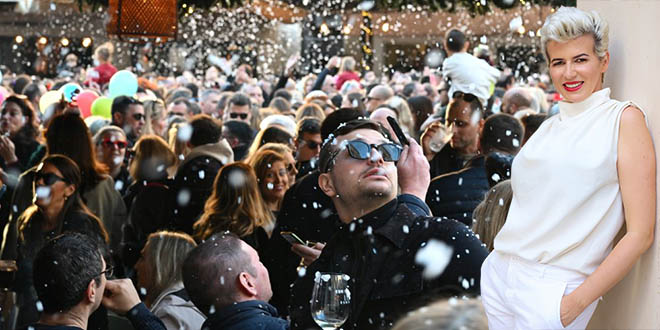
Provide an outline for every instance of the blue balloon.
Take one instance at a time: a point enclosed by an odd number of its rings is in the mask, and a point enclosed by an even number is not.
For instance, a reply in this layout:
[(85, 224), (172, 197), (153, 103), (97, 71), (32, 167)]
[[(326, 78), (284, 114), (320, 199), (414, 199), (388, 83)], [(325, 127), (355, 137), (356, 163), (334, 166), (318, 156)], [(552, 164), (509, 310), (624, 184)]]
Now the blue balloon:
[(75, 97), (82, 91), (82, 87), (77, 84), (73, 83), (68, 83), (64, 85), (58, 90), (63, 93), (64, 99), (68, 102), (72, 102)]
[(138, 88), (138, 84), (137, 77), (131, 72), (126, 70), (122, 70), (115, 73), (111, 78), (109, 84), (109, 90), (110, 98), (112, 98), (123, 95), (128, 96), (134, 96), (137, 92)]

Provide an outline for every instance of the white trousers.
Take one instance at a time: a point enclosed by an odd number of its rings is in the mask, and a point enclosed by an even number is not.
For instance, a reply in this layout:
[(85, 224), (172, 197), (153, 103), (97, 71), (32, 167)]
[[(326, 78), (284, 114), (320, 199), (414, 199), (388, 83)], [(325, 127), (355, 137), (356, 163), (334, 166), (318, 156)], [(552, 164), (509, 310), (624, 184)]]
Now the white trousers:
[(555, 266), (531, 262), (515, 256), (503, 254), (493, 251), (484, 262), (481, 269), (481, 292), (482, 300), (487, 316), (490, 330), (505, 330), (518, 329), (522, 330), (537, 329), (585, 329), (596, 308), (598, 300), (589, 305), (572, 323), (565, 327), (561, 325), (560, 310), (561, 297), (570, 293), (578, 287), (586, 278), (583, 274)]

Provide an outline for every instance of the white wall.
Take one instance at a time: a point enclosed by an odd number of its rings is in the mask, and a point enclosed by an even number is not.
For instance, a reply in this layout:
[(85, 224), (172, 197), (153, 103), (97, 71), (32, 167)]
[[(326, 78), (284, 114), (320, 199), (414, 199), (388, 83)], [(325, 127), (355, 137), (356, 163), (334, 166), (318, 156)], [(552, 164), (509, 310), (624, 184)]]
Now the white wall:
[[(649, 124), (656, 149), (656, 159), (660, 160), (657, 151), (660, 147), (660, 44), (657, 37), (660, 30), (660, 0), (578, 0), (578, 8), (598, 11), (610, 24), (610, 44), (609, 48), (611, 59), (604, 86), (612, 88), (612, 97), (621, 100), (634, 100), (647, 114)], [(645, 253), (628, 276), (608, 293), (600, 303), (592, 320), (589, 325), (589, 329), (660, 329), (660, 243), (660, 229), (656, 218), (655, 242), (649, 251)]]

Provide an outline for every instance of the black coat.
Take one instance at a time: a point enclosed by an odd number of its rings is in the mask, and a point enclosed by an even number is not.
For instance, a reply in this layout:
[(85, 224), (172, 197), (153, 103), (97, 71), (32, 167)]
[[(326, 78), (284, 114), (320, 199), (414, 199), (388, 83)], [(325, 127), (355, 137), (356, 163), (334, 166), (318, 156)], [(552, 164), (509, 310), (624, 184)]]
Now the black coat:
[[(395, 321), (408, 311), (426, 304), (435, 299), (455, 295), (479, 295), (480, 267), (488, 253), (469, 228), (454, 220), (417, 216), (404, 204), (395, 199), (371, 213), (342, 227), (338, 233), (328, 242), (319, 259), (307, 268), (306, 274), (295, 282), (292, 292), (290, 311), (292, 329), (317, 328), (311, 317), (310, 304), (314, 276), (317, 271), (343, 273), (350, 276), (349, 287), (351, 291), (351, 314), (342, 329), (389, 329)], [(453, 249), (449, 262), (443, 273), (434, 279), (424, 279), (422, 275), (423, 267), (414, 263), (417, 250), (433, 239), (444, 243)]]
[(435, 216), (455, 219), (471, 227), (472, 225), (472, 214), (477, 205), (484, 199), (485, 195), (489, 188), (489, 185), (484, 165), (485, 161), (483, 156), (478, 156), (471, 160), (463, 170), (445, 174), (437, 177), (432, 180), (427, 191), (426, 202)]
[(230, 305), (217, 311), (209, 316), (202, 326), (202, 329), (211, 330), (285, 330), (289, 329), (289, 325), (287, 321), (278, 317), (277, 310), (271, 305), (265, 302), (256, 300), (251, 300)]
[[(270, 303), (278, 309), (284, 317), (289, 314), (287, 308), (289, 301), (291, 284), (298, 278), (297, 268), (302, 258), (291, 251), (291, 246), (281, 235), (281, 231), (289, 231), (294, 233), (302, 239), (313, 242), (328, 242), (331, 238), (341, 227), (341, 223), (338, 217), (332, 200), (322, 192), (318, 185), (319, 171), (315, 170), (298, 181), (288, 189), (283, 199), (281, 210), (277, 218), (277, 225), (265, 249), (258, 249), (265, 265), (269, 271), (273, 295)], [(429, 215), (430, 211), (423, 201), (412, 195), (402, 195), (398, 198), (399, 203), (404, 203), (417, 215)]]
[[(192, 235), (193, 232), (192, 227), (194, 223), (203, 211), (204, 206), (213, 189), (213, 183), (218, 172), (224, 164), (219, 160), (209, 155), (203, 155), (194, 158), (182, 165), (178, 170), (175, 177), (173, 186), (175, 191), (174, 198), (172, 202), (175, 208), (173, 213), (174, 221), (178, 230)], [(186, 201), (181, 205), (179, 201)], [(180, 198), (185, 195), (189, 198)]]
[(465, 159), (461, 156), (453, 149), (448, 142), (439, 152), (434, 155), (430, 162), (430, 170), (431, 178), (437, 177), (437, 176), (451, 172), (458, 171), (464, 167)]
[(130, 215), (126, 224), (123, 228), (123, 234), (121, 248), (121, 259), (129, 275), (132, 271), (133, 267), (139, 258), (148, 236), (156, 231), (166, 229), (175, 229), (172, 221), (171, 212), (167, 202), (173, 198), (171, 187), (172, 181), (167, 179), (161, 179), (163, 180), (134, 182), (127, 190), (127, 194), (123, 197)]

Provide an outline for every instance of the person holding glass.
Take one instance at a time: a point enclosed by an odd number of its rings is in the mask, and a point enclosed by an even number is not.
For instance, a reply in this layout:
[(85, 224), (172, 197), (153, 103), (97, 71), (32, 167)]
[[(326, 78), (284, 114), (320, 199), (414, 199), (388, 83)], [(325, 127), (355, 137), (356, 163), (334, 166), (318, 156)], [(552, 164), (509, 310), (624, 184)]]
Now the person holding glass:
[[(610, 99), (610, 89), (603, 87), (603, 78), (610, 61), (608, 50), (608, 24), (595, 12), (587, 12), (574, 8), (561, 8), (547, 19), (540, 32), (553, 84), (565, 100), (559, 103), (560, 113), (546, 120), (524, 146), (513, 162), (511, 180), (513, 196), (506, 222), (494, 241), (494, 250), (483, 264), (481, 291), (490, 329), (520, 329), (557, 328), (584, 329), (592, 316), (599, 299), (621, 280), (653, 242), (656, 202), (656, 165), (653, 146), (643, 111), (633, 103)], [(625, 222), (625, 236), (615, 243), (615, 237)]]

